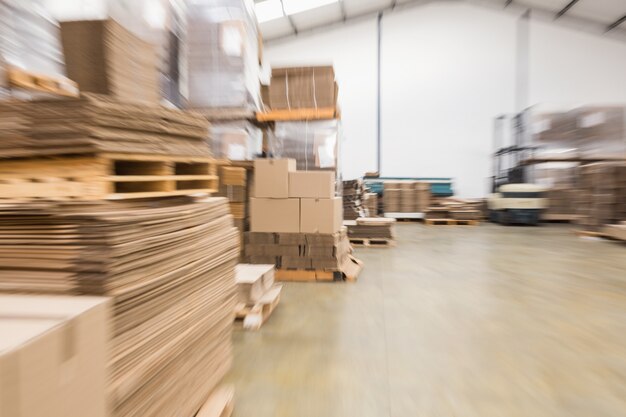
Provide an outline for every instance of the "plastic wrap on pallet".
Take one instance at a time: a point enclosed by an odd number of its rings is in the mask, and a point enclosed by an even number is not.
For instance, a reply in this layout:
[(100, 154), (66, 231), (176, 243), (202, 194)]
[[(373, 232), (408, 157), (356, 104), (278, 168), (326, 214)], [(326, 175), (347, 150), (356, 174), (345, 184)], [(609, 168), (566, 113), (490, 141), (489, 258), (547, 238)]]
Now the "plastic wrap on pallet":
[(212, 142), (211, 147), (215, 157), (220, 159), (241, 160), (252, 160), (262, 152), (263, 131), (249, 121), (233, 121), (231, 122), (215, 122), (211, 124), (212, 136)]
[(274, 129), (269, 135), (269, 150), (272, 156), (279, 158), (292, 158), (297, 160), (297, 169), (306, 171), (319, 170), (332, 170), (339, 171), (339, 162), (340, 122), (334, 119), (330, 120), (296, 121), (276, 122)]
[(194, 108), (213, 107), (230, 107), (258, 109), (260, 93), (259, 73), (258, 32), (253, 8), (249, 1), (242, 0), (195, 0), (188, 3), (188, 62), (189, 84), (189, 105)]
[(557, 111), (546, 111), (542, 110), (538, 107), (534, 107), (526, 111), (526, 129), (527, 133), (526, 144), (538, 147), (532, 155), (536, 158), (547, 158), (551, 159), (568, 158), (575, 158), (580, 156), (580, 137), (577, 128), (577, 113), (575, 110)]
[(614, 106), (610, 107), (600, 106), (586, 106), (577, 109), (577, 127), (580, 139), (580, 152), (582, 157), (587, 158), (602, 158), (606, 159), (621, 158), (626, 158), (626, 106)]
[[(60, 34), (58, 25), (47, 12), (40, 1), (6, 0), (0, 0), (0, 69), (8, 65), (20, 68), (34, 73), (52, 76), (65, 76), (64, 63), (60, 40)], [(0, 86), (6, 88), (5, 77), (0, 77)], [(4, 90), (0, 95), (9, 96), (8, 91)]]

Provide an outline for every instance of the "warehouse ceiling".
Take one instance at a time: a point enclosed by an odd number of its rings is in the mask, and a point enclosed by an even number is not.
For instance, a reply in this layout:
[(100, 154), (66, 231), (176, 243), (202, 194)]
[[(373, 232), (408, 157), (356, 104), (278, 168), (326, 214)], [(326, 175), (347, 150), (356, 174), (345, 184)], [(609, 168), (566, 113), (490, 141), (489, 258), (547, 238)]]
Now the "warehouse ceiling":
[[(304, 32), (388, 10), (412, 5), (441, 2), (450, 2), (450, 0), (255, 0), (257, 14), (264, 39), (268, 41), (291, 36)], [(466, 0), (466, 2), (484, 4), (489, 6), (515, 9), (528, 8), (547, 14), (552, 14), (554, 19), (567, 19), (574, 18), (579, 21), (602, 27), (606, 31), (616, 31), (626, 27), (626, 0), (480, 0), (476, 1)]]

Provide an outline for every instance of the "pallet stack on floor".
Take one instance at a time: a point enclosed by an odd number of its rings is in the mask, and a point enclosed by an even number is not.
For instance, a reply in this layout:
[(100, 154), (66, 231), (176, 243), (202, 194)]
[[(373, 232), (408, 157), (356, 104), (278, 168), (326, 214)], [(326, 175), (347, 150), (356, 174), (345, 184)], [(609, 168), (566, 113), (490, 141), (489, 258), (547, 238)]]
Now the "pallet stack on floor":
[(467, 200), (448, 197), (450, 198), (441, 198), (433, 200), (433, 204), (428, 207), (426, 211), (424, 220), (426, 224), (433, 225), (477, 225), (483, 217), (482, 201), (476, 200)]
[(355, 180), (351, 180), (343, 181), (342, 186), (343, 211), (345, 220), (354, 220), (360, 217), (369, 217), (363, 204), (365, 192), (364, 186), (362, 180), (357, 179)]
[(586, 232), (602, 232), (606, 225), (616, 224), (626, 219), (626, 162), (601, 162), (580, 166), (581, 190), (580, 218), (578, 222)]
[(379, 211), (379, 203), (378, 194), (370, 192), (364, 192), (363, 203), (366, 211), (367, 217), (378, 217)]
[(336, 275), (348, 280), (354, 280), (360, 271), (362, 264), (351, 255), (352, 250), (347, 237), (346, 230), (342, 228), (342, 199), (335, 196), (335, 173), (326, 171), (296, 171), (296, 161), (292, 159), (256, 159), (255, 164), (255, 173), (254, 196), (251, 200), (251, 231), (246, 236), (245, 246), (246, 262), (254, 264), (274, 264), (279, 268), (277, 280), (333, 280)]
[(239, 238), (226, 199), (206, 195), (219, 189), (216, 168), (206, 141), (208, 123), (204, 117), (182, 111), (132, 103), (88, 94), (78, 99), (59, 99), (3, 103), (0, 118), (1, 155), (0, 168), (0, 257), (4, 260), (0, 278), (0, 291), (41, 294), (105, 295), (113, 301), (111, 349), (107, 366), (109, 376), (107, 394), (112, 416), (121, 417), (141, 415), (193, 417), (221, 381), (231, 364), (231, 336), (235, 298), (234, 269), (239, 256)]
[(236, 273), (235, 278), (237, 285), (237, 304), (235, 310), (235, 314), (236, 320), (241, 320), (244, 328), (248, 330), (258, 330), (270, 316), (279, 303), (283, 285), (275, 284), (275, 264), (239, 264), (236, 268)]
[(385, 215), (399, 218), (408, 217), (412, 214), (421, 213), (425, 211), (429, 204), (431, 196), (430, 191), (430, 186), (427, 182), (413, 181), (385, 181), (383, 184), (383, 199)]
[(344, 222), (347, 228), (350, 242), (355, 246), (374, 247), (389, 247), (395, 245), (395, 229), (396, 219), (388, 218), (358, 218), (357, 220)]

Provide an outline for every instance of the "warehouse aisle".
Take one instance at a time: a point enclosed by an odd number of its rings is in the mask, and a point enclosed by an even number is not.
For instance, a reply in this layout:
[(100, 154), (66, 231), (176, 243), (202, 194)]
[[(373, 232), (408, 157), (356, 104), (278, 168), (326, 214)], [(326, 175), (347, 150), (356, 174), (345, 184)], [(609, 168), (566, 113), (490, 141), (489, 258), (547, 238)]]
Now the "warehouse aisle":
[(626, 259), (619, 244), (577, 238), (568, 226), (521, 228), (486, 225), (477, 228), (398, 224), (399, 241), (397, 248), (356, 251), (367, 266), (357, 284), (289, 284), (283, 295), (283, 302), (259, 333), (235, 332), (235, 363), (229, 379), (237, 384), (236, 417), (363, 417), (450, 416), (463, 417), (622, 416), (626, 406)]

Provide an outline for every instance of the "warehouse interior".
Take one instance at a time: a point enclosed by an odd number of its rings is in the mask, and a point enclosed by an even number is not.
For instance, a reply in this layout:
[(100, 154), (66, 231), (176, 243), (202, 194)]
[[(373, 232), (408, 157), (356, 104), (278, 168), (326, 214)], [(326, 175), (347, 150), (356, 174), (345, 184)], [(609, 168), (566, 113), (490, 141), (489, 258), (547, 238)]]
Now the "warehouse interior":
[(14, 417), (460, 416), (625, 416), (626, 199), (626, 4), (621, 0), (179, 0), (0, 0), (0, 416)]

